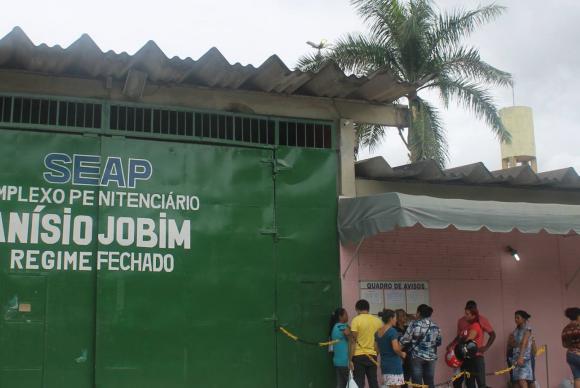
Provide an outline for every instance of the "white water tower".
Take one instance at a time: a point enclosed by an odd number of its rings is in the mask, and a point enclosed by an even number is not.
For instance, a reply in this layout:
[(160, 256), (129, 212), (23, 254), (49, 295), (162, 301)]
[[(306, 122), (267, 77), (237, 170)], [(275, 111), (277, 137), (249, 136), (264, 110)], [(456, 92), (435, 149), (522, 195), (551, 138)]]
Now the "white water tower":
[(537, 170), (537, 166), (535, 140), (533, 118), (533, 112), (530, 107), (522, 106), (505, 107), (498, 112), (505, 127), (511, 134), (511, 144), (501, 142), (502, 169), (515, 167), (521, 165), (529, 165), (535, 173)]

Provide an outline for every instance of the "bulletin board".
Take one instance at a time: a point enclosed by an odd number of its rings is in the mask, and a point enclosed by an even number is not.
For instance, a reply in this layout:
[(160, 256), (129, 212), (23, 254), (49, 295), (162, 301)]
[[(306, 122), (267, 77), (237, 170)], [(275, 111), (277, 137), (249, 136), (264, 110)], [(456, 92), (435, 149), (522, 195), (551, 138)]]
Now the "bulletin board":
[(361, 281), (359, 286), (361, 299), (366, 299), (370, 305), (370, 313), (376, 314), (386, 308), (394, 310), (399, 309), (403, 309), (409, 314), (415, 314), (418, 306), (422, 304), (429, 304), (429, 286), (427, 281)]

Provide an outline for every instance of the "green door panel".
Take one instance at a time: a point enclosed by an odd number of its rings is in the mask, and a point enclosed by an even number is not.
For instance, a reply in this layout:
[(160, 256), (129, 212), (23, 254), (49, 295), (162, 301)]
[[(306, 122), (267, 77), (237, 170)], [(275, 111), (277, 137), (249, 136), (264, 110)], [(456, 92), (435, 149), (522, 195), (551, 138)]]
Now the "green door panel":
[[(38, 388), (93, 387), (94, 337), (94, 291), (95, 273), (91, 271), (45, 271), (39, 268), (23, 270), (10, 268), (10, 255), (13, 250), (47, 252), (59, 252), (79, 249), (64, 244), (22, 243), (18, 241), (13, 243), (0, 242), (0, 304), (5, 306), (6, 301), (19, 294), (28, 296), (20, 299), (20, 306), (29, 304), (31, 312), (20, 314), (21, 321), (0, 320), (0, 337), (5, 345), (0, 346), (0, 387)], [(22, 187), (25, 191), (32, 186), (65, 191), (72, 189), (71, 184), (55, 185), (47, 184), (43, 178), (44, 156), (52, 152), (98, 154), (100, 149), (99, 138), (74, 135), (39, 133), (20, 131), (0, 130), (0, 188), (6, 185)], [(38, 204), (12, 199), (0, 200), (0, 213), (7, 229), (9, 212), (32, 213)], [(52, 213), (62, 215), (64, 207), (70, 208), (72, 214), (80, 213), (94, 218), (96, 210), (77, 205), (45, 203), (38, 214)], [(82, 251), (94, 251), (95, 245), (83, 246)]]
[[(336, 225), (337, 209), (337, 154), (326, 150), (313, 150), (281, 147), (277, 152), (278, 173), (276, 177), (276, 215), (278, 238), (276, 245), (277, 270), (277, 311), (279, 322), (304, 338), (313, 341), (325, 341), (328, 336), (328, 317), (340, 302), (340, 289), (338, 261), (338, 245)], [(278, 337), (278, 387), (328, 387), (335, 384), (331, 358), (326, 348), (305, 345), (290, 341), (285, 337)]]
[[(99, 271), (97, 289), (97, 366), (96, 386), (110, 388), (133, 386), (146, 387), (190, 387), (202, 383), (207, 387), (275, 386), (275, 334), (271, 319), (274, 314), (274, 285), (273, 238), (260, 232), (273, 227), (273, 200), (274, 192), (271, 165), (265, 162), (272, 159), (272, 151), (227, 147), (103, 138), (102, 143), (102, 156), (122, 154), (132, 158), (147, 158), (154, 166), (154, 177), (146, 183), (148, 192), (196, 195), (200, 201), (199, 211), (166, 210), (167, 218), (191, 221), (191, 249), (178, 248), (160, 252), (173, 254), (176, 263), (173, 272), (165, 273)], [(159, 217), (159, 210), (102, 208), (98, 217), (102, 220), (110, 216)], [(98, 250), (124, 250), (120, 246), (111, 245)], [(147, 249), (133, 248), (132, 253), (146, 253)], [(255, 371), (257, 364), (264, 368), (258, 375)], [(226, 367), (227, 373), (217, 372)]]
[(8, 386), (40, 387), (42, 382), (43, 368), (43, 359), (45, 316), (46, 280), (44, 276), (24, 275), (9, 275), (4, 277), (1, 287), (3, 296), (1, 300), (2, 310), (2, 322), (0, 332), (0, 347), (2, 351), (0, 361), (1, 368), (0, 373), (0, 387)]

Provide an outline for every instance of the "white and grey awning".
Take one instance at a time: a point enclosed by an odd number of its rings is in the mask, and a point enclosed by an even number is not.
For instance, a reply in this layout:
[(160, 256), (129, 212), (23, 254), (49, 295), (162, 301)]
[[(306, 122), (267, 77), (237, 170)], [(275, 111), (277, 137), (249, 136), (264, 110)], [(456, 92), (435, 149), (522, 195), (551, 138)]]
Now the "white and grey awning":
[(543, 230), (551, 234), (567, 234), (571, 232), (580, 233), (580, 205), (542, 204), (515, 202), (481, 201), (458, 199), (445, 199), (426, 196), (418, 196), (391, 192), (377, 195), (353, 198), (341, 198), (339, 204), (339, 231), (342, 242), (353, 242), (398, 228), (411, 227), (417, 225), (430, 229), (442, 229), (452, 226), (463, 231), (475, 231), (485, 228), (493, 232), (508, 232), (515, 230), (525, 233), (537, 233)]

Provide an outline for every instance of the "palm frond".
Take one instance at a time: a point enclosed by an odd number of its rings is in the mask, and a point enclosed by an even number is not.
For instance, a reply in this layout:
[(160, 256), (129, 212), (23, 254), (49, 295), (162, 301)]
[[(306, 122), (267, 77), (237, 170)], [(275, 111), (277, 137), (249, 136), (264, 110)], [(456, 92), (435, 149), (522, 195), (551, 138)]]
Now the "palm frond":
[(505, 127), (500, 119), (497, 107), (493, 98), (487, 89), (476, 83), (460, 79), (442, 77), (434, 86), (439, 89), (444, 102), (447, 107), (451, 99), (456, 99), (457, 103), (474, 113), (476, 117), (485, 121), (495, 134), (500, 141), (509, 143), (511, 140), (511, 135)]
[(409, 130), (408, 143), (411, 161), (416, 161), (430, 159), (434, 160), (439, 166), (443, 168), (448, 160), (449, 156), (448, 151), (448, 145), (442, 120), (441, 119), (438, 110), (429, 103), (421, 98), (418, 98), (410, 102), (411, 114), (411, 125)]
[(379, 69), (389, 69), (393, 74), (402, 77), (401, 69), (396, 60), (394, 50), (377, 41), (374, 36), (365, 36), (361, 34), (348, 34), (336, 42), (331, 53), (329, 54), (329, 58), (336, 62), (341, 68), (348, 72), (355, 74), (359, 76), (366, 75)]
[(481, 60), (481, 58), (478, 50), (474, 48), (457, 47), (447, 50), (438, 59), (440, 66), (439, 72), (447, 74), (453, 77), (457, 76), (471, 79), (475, 81), (497, 86), (506, 87), (513, 85), (512, 75), (509, 73), (496, 68)]
[(384, 138), (386, 133), (386, 129), (384, 126), (358, 123), (355, 124), (357, 152), (365, 148), (372, 152), (380, 145)]
[(402, 27), (401, 40), (401, 59), (407, 69), (408, 81), (415, 83), (424, 77), (427, 69), (429, 68), (429, 53), (430, 49), (429, 42), (429, 33), (432, 29), (433, 21), (435, 17), (435, 13), (430, 0), (410, 0), (407, 5), (408, 11), (408, 17)]
[(310, 54), (307, 54), (300, 57), (297, 62), (296, 69), (305, 72), (318, 72), (328, 61), (328, 57), (321, 53), (314, 53)]
[(451, 12), (447, 12), (440, 15), (435, 25), (431, 35), (431, 46), (435, 52), (441, 48), (455, 45), (459, 43), (461, 39), (471, 34), (480, 26), (493, 20), (502, 14), (507, 8), (493, 3), (489, 5), (480, 6), (472, 10), (466, 11), (461, 9), (457, 9)]
[(395, 47), (400, 47), (403, 25), (408, 17), (404, 5), (398, 0), (352, 0), (351, 2), (355, 7), (363, 19), (369, 24), (369, 28), (372, 34), (378, 37), (383, 41), (389, 41)]

